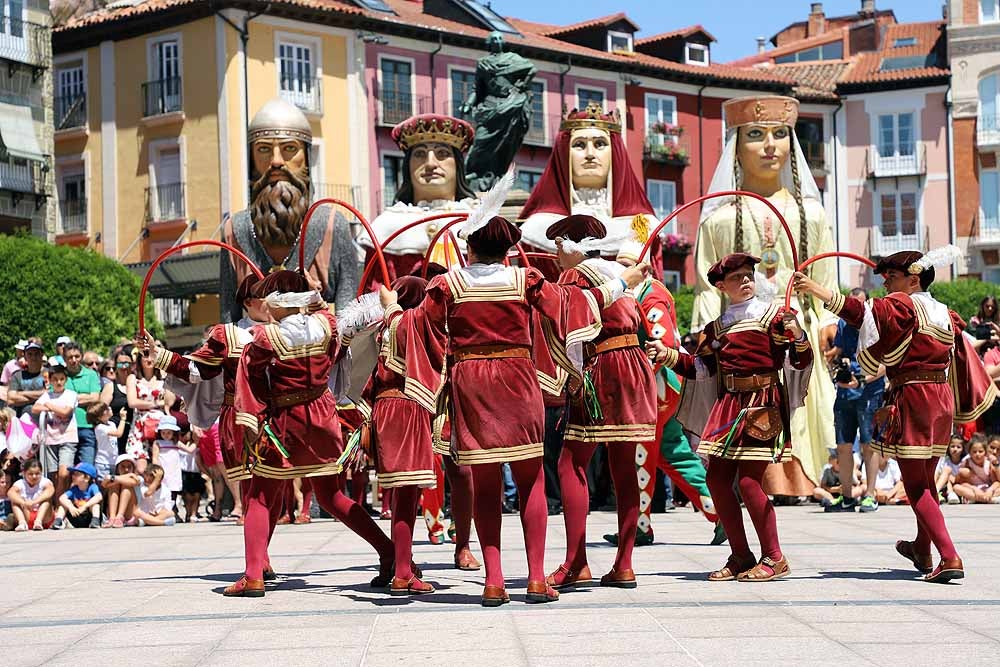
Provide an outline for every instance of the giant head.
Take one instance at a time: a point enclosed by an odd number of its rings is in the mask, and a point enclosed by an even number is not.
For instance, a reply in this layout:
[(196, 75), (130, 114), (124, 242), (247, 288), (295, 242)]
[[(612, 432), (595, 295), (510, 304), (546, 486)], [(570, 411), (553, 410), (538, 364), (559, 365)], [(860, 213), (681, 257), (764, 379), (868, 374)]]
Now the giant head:
[(472, 144), (474, 132), (469, 122), (448, 116), (433, 114), (424, 114), (410, 118), (393, 128), (392, 138), (404, 152), (403, 171), (403, 181), (396, 195), (396, 200), (412, 205), (419, 202), (452, 201), (476, 196), (466, 182), (463, 155)]
[(290, 246), (294, 244), (306, 212), (311, 202), (311, 183), (309, 175), (309, 151), (312, 141), (312, 134), (309, 122), (301, 110), (280, 98), (275, 98), (266, 103), (253, 118), (248, 129), (250, 186), (251, 198), (251, 217), (258, 240), (265, 246)]
[(736, 147), (736, 157), (739, 168), (748, 180), (777, 178), (787, 163), (793, 149), (792, 136), (798, 113), (799, 102), (793, 98), (777, 96), (728, 100), (722, 107), (730, 132), (738, 132)]

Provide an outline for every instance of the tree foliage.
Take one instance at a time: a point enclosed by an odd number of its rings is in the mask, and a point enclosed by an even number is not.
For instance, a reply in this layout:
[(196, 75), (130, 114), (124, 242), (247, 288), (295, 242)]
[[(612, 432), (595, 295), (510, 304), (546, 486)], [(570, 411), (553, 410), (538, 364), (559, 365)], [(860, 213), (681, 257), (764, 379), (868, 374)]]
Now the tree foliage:
[[(85, 249), (52, 245), (32, 236), (0, 236), (0, 344), (4, 359), (11, 358), (16, 341), (31, 336), (42, 337), (47, 354), (53, 352), (56, 338), (67, 334), (83, 347), (104, 353), (124, 338), (131, 338), (137, 329), (137, 311), (141, 280), (114, 260)], [(146, 327), (157, 336), (164, 330), (157, 323), (150, 298), (146, 306)]]

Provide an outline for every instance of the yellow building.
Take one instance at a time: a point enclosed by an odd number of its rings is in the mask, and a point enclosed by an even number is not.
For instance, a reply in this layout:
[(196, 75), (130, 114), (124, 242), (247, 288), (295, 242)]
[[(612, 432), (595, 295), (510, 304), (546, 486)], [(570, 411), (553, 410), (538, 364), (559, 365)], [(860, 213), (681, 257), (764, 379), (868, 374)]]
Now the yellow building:
[[(367, 199), (355, 184), (368, 183), (365, 134), (350, 131), (351, 120), (364, 113), (365, 99), (354, 54), (356, 37), (352, 30), (315, 24), (288, 12), (278, 16), (227, 9), (213, 12), (213, 3), (184, 0), (118, 0), (106, 9), (78, 18), (53, 31), (56, 122), (55, 139), (55, 188), (59, 203), (56, 242), (90, 246), (126, 264), (148, 261), (179, 241), (218, 238), (224, 216), (247, 207), (246, 122), (268, 100), (279, 94), (305, 111), (313, 126), (312, 178), (317, 196), (334, 196), (363, 204)], [(176, 309), (160, 312), (171, 324), (217, 322), (218, 308), (215, 298), (201, 298), (188, 317)], [(173, 297), (192, 297), (205, 289), (205, 270), (181, 273)]]

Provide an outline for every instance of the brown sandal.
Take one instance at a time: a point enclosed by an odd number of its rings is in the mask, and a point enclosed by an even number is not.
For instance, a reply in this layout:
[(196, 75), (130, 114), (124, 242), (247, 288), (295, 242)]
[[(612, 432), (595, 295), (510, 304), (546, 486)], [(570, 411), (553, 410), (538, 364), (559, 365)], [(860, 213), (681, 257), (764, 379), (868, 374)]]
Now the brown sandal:
[(746, 560), (742, 561), (732, 554), (721, 569), (711, 572), (708, 576), (708, 580), (714, 582), (731, 581), (736, 579), (738, 574), (752, 567), (756, 564), (756, 560), (752, 555)]
[(547, 576), (545, 580), (546, 584), (557, 590), (573, 587), (579, 584), (590, 583), (593, 579), (589, 565), (585, 565), (577, 571), (573, 571), (569, 569), (562, 563), (553, 574)]
[(737, 581), (744, 582), (763, 582), (787, 576), (790, 572), (790, 568), (787, 561), (784, 557), (777, 561), (767, 556), (763, 556), (758, 563), (750, 569), (740, 573), (737, 577)]

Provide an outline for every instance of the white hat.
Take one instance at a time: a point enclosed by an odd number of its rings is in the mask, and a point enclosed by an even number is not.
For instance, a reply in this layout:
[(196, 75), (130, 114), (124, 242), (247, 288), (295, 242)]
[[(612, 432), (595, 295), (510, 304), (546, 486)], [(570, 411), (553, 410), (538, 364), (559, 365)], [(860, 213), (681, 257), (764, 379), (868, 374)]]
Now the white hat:
[(72, 339), (68, 336), (63, 335), (57, 338), (56, 343), (56, 345), (65, 344), (72, 342)]
[(15, 348), (16, 350), (20, 351), (24, 351), (28, 344), (28, 340), (22, 339), (16, 343)]
[(116, 469), (121, 462), (127, 461), (135, 463), (135, 459), (133, 455), (128, 453), (124, 453), (117, 456), (114, 467)]

